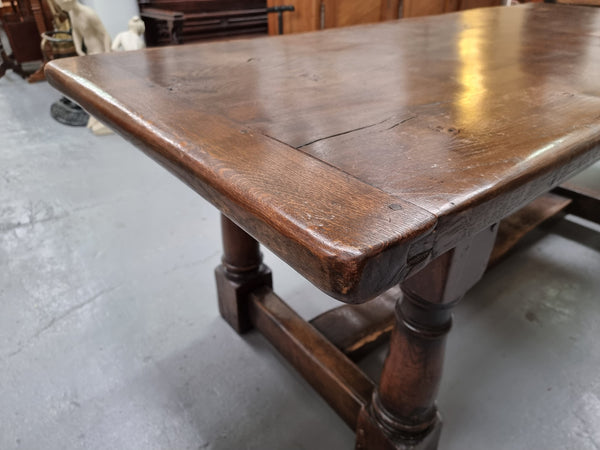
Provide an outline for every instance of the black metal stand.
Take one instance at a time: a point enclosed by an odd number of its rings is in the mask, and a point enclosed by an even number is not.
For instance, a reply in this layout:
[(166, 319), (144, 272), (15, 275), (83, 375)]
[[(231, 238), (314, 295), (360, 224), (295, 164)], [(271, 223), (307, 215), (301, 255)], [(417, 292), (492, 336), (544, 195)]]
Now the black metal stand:
[(281, 6), (267, 7), (267, 13), (277, 13), (278, 15), (278, 34), (281, 35), (283, 34), (283, 12), (289, 11), (291, 12), (295, 11), (295, 7), (291, 5), (285, 5)]

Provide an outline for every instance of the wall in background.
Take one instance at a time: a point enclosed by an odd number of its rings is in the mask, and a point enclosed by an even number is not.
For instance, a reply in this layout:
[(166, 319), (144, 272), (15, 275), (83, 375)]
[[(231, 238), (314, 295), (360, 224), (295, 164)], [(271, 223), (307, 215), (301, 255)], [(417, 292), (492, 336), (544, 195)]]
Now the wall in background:
[(127, 30), (129, 19), (135, 15), (139, 15), (139, 9), (136, 0), (79, 0), (84, 4), (94, 9), (98, 14), (111, 37), (114, 39), (119, 32)]

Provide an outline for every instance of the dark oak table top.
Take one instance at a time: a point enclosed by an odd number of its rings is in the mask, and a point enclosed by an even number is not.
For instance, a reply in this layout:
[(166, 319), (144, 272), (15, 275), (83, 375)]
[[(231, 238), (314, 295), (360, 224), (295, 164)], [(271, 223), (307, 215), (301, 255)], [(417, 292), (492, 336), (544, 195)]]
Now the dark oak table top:
[(436, 256), (495, 222), (600, 158), (600, 9), (540, 4), (494, 8), (297, 35), (151, 49), (128, 53), (113, 53), (53, 61), (45, 71), (50, 82), (169, 169), (325, 292), (347, 302), (365, 301), (392, 286)]

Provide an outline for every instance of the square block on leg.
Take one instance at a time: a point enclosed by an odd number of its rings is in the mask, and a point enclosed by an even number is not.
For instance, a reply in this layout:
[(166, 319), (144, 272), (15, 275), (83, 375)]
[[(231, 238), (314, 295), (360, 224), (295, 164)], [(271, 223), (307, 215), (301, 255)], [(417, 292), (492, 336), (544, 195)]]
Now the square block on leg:
[(229, 273), (222, 264), (215, 269), (215, 274), (217, 286), (218, 300), (220, 314), (233, 329), (240, 334), (247, 332), (252, 328), (248, 312), (248, 308), (249, 294), (256, 289), (263, 286), (272, 286), (272, 277), (270, 269), (266, 265), (261, 265), (259, 269), (250, 273), (234, 274)]
[(386, 432), (384, 428), (372, 415), (369, 407), (363, 407), (359, 414), (356, 438), (356, 450), (436, 450), (440, 438), (442, 426), (441, 416), (437, 412), (437, 418), (432, 426), (424, 433), (414, 436), (403, 436), (398, 433), (394, 433)]

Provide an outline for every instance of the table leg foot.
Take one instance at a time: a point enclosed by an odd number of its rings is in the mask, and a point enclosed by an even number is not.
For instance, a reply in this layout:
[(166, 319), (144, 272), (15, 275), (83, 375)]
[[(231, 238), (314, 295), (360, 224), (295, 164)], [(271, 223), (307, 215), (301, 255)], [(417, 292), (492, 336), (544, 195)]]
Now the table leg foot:
[(358, 420), (356, 443), (356, 450), (369, 450), (373, 449), (382, 450), (436, 450), (441, 433), (442, 425), (441, 417), (438, 412), (436, 417), (436, 421), (427, 429), (422, 433), (412, 436), (396, 434), (387, 432), (385, 430), (374, 416), (374, 413), (370, 407), (366, 407), (361, 410)]
[(403, 299), (396, 306), (396, 326), (393, 331), (390, 343), (390, 350), (383, 369), (380, 384), (374, 393), (370, 405), (361, 411), (357, 429), (357, 448), (366, 450), (435, 449), (441, 432), (441, 419), (435, 404), (438, 388), (442, 373), (446, 337), (451, 325), (451, 310), (455, 300), (449, 304), (433, 304), (406, 292)]
[(215, 273), (217, 288), (219, 309), (222, 316), (232, 328), (240, 334), (252, 329), (248, 306), (251, 292), (263, 286), (272, 286), (272, 278), (270, 269), (263, 264), (258, 242), (223, 215), (221, 222), (222, 227), (223, 247), (224, 251), (221, 265), (216, 268)]
[(494, 242), (496, 226), (484, 231), (430, 262), (425, 268), (402, 283), (403, 297), (396, 303), (395, 312), (396, 323), (392, 332), (389, 352), (385, 361), (379, 385), (374, 391), (370, 404), (362, 408), (358, 418), (356, 449), (365, 450), (432, 450), (437, 448), (442, 424), (435, 402), (442, 374), (446, 338), (452, 324), (452, 309), (464, 294), (482, 276)]

